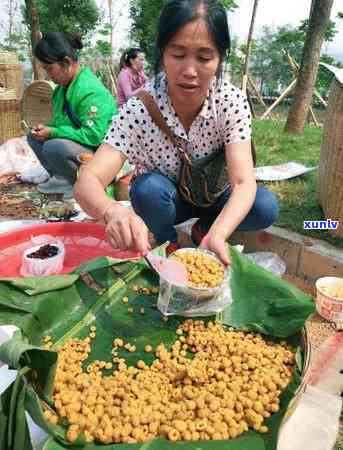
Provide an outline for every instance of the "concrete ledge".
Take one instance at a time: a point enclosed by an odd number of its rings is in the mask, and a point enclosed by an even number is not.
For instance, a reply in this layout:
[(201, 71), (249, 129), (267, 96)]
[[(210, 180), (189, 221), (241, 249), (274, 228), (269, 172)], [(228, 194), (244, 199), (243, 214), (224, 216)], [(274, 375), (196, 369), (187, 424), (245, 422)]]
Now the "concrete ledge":
[(343, 249), (339, 249), (323, 241), (316, 239), (307, 237), (299, 234), (276, 226), (273, 226), (265, 230), (256, 232), (235, 232), (230, 239), (230, 243), (235, 244), (244, 244), (245, 248), (245, 252), (266, 251), (270, 251), (279, 255), (286, 263), (288, 273), (302, 279), (310, 284), (314, 284), (319, 277), (326, 276), (338, 276), (343, 277)]

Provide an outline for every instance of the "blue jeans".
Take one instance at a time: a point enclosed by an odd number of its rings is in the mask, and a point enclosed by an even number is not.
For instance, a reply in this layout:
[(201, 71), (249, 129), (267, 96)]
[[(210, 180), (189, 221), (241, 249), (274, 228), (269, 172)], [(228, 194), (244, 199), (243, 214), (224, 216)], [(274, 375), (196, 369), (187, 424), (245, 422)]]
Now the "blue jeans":
[[(144, 221), (147, 226), (154, 235), (156, 241), (160, 244), (166, 241), (177, 242), (177, 235), (174, 225), (181, 223), (192, 218), (199, 217), (202, 228), (209, 229), (212, 224), (223, 208), (229, 197), (229, 192), (224, 192), (212, 206), (205, 208), (200, 208), (192, 206), (181, 197), (175, 184), (165, 176), (155, 172), (139, 175), (133, 182), (130, 192), (130, 198), (135, 211)], [(237, 229), (243, 231), (252, 231), (267, 228), (275, 221), (278, 215), (278, 204), (274, 194), (263, 187), (258, 187), (254, 204), (248, 214), (238, 227)]]
[(69, 183), (73, 185), (75, 183), (77, 176), (77, 171), (80, 164), (77, 158), (79, 154), (87, 152), (93, 154), (94, 152), (85, 146), (73, 141), (66, 139), (58, 139), (56, 138), (47, 140), (44, 142), (40, 142), (31, 135), (28, 135), (28, 142), (31, 147), (44, 168), (49, 172), (50, 176), (57, 175), (63, 177), (68, 180)]

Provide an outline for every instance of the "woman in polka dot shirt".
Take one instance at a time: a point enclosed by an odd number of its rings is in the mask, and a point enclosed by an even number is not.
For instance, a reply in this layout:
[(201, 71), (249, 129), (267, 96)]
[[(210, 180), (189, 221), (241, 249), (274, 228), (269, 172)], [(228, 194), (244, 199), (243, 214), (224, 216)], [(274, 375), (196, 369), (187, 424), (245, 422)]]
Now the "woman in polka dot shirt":
[[(222, 6), (215, 0), (169, 0), (161, 12), (157, 35), (155, 77), (146, 88), (154, 99), (168, 126), (177, 138), (184, 140), (189, 155), (194, 159), (203, 158), (223, 146), (225, 153), (229, 186), (212, 206), (205, 208), (194, 207), (182, 198), (178, 190), (178, 181), (181, 163), (177, 148), (152, 120), (146, 108), (138, 98), (132, 97), (114, 119), (103, 144), (90, 164), (84, 167), (75, 189), (77, 199), (85, 210), (93, 216), (104, 220), (109, 240), (115, 248), (139, 250), (143, 254), (149, 250), (148, 229), (152, 232), (158, 244), (170, 240), (168, 250), (172, 251), (178, 248), (175, 225), (193, 217), (200, 218), (191, 231), (195, 243), (216, 253), (225, 264), (230, 264), (225, 243), (235, 229), (253, 230), (266, 228), (274, 222), (278, 212), (278, 207), (274, 195), (262, 187), (256, 187), (251, 148), (251, 115), (247, 101), (243, 93), (222, 78), (222, 66), (228, 57), (230, 42), (226, 13)], [(130, 195), (133, 211), (106, 197), (104, 190), (121, 168), (126, 159), (137, 166), (137, 174), (131, 186)]]

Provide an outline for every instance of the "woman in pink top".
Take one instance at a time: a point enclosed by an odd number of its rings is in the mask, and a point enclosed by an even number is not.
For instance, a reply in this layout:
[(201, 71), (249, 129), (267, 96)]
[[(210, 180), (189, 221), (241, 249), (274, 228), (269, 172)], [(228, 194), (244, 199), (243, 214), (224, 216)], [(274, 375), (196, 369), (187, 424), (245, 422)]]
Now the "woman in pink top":
[(143, 67), (144, 63), (144, 53), (138, 48), (131, 48), (124, 53), (121, 59), (121, 67), (117, 82), (117, 98), (119, 107), (126, 103), (129, 98), (139, 89), (144, 86), (147, 79), (144, 73)]

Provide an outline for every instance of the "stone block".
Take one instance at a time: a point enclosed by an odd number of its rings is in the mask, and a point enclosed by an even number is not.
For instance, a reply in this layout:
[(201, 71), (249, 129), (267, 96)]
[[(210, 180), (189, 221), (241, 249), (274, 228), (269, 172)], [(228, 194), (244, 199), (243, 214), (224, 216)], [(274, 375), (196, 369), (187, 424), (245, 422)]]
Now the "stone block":
[(325, 252), (322, 247), (319, 251), (318, 247), (314, 246), (315, 247), (304, 247), (301, 252), (298, 269), (297, 276), (311, 283), (315, 283), (318, 278), (325, 276), (330, 276), (343, 277), (343, 250), (336, 250), (336, 255), (331, 252)]
[(276, 253), (285, 263), (287, 268), (287, 272), (293, 274), (297, 274), (302, 241), (301, 237), (295, 233), (291, 233), (276, 227), (270, 227), (269, 229), (255, 232), (235, 232), (230, 239), (230, 243), (235, 244), (243, 244), (245, 253), (259, 252), (260, 251)]

